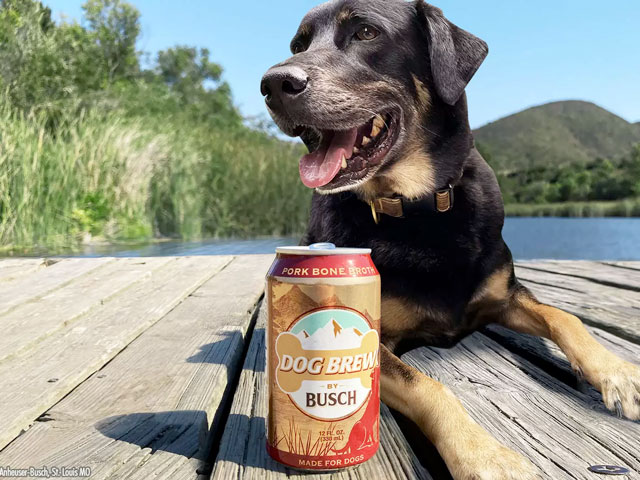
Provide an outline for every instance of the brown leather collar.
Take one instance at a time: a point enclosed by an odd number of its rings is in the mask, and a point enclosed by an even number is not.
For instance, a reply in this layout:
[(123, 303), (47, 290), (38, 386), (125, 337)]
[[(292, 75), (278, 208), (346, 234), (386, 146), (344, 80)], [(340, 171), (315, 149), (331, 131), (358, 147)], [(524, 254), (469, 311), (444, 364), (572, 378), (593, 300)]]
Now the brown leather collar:
[(378, 198), (369, 202), (373, 218), (377, 225), (380, 220), (380, 214), (390, 216), (396, 218), (405, 218), (415, 216), (425, 212), (432, 212), (445, 213), (451, 210), (454, 205), (454, 187), (449, 184), (447, 188), (439, 190), (432, 194), (417, 200), (410, 200), (402, 196), (386, 197)]

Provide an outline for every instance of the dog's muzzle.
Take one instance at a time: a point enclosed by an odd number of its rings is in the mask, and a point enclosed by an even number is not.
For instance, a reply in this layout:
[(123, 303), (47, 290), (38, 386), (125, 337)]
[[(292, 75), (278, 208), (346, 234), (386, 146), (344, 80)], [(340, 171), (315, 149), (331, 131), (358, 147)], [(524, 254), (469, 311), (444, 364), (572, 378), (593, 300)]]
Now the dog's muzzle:
[(265, 99), (267, 106), (273, 111), (277, 113), (284, 111), (306, 90), (309, 80), (308, 76), (302, 68), (290, 65), (284, 66), (276, 66), (267, 71), (261, 82), (261, 92)]

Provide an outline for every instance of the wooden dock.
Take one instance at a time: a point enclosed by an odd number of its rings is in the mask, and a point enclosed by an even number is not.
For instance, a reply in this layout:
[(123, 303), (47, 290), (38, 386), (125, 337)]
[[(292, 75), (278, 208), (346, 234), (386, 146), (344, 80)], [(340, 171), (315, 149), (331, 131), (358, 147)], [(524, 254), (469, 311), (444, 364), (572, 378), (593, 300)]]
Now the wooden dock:
[[(305, 475), (287, 470), (269, 459), (264, 448), (265, 420), (264, 278), (272, 256), (205, 256), (197, 257), (65, 259), (0, 259), (0, 469), (75, 467), (90, 467), (92, 479), (278, 479), (294, 477), (376, 480), (450, 478), (436, 452), (409, 422), (382, 407), (381, 447), (374, 459), (354, 470), (327, 475)], [(448, 385), (467, 407), (473, 417), (501, 441), (532, 459), (547, 479), (604, 479), (586, 469), (593, 464), (626, 466), (632, 473), (618, 478), (638, 479), (640, 470), (640, 423), (620, 419), (606, 411), (596, 390), (576, 380), (566, 359), (551, 342), (491, 327), (468, 338), (452, 349), (421, 348), (404, 355), (404, 360)], [(518, 276), (542, 299), (579, 316), (598, 340), (627, 360), (640, 363), (640, 263), (548, 262), (519, 263)]]

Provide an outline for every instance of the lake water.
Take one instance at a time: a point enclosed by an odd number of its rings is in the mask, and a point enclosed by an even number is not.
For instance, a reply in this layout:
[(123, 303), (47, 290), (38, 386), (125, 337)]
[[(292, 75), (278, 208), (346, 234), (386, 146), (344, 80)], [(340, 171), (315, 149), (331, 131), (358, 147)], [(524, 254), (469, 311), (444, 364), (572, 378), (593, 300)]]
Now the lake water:
[[(508, 218), (505, 225), (504, 236), (516, 259), (554, 259), (617, 260), (640, 260), (640, 218), (627, 219), (609, 218), (583, 219), (555, 218)], [(269, 238), (250, 240), (216, 240), (196, 242), (164, 242), (138, 247), (88, 247), (77, 255), (84, 256), (158, 256), (243, 254), (273, 253), (277, 246), (297, 244), (298, 238)]]

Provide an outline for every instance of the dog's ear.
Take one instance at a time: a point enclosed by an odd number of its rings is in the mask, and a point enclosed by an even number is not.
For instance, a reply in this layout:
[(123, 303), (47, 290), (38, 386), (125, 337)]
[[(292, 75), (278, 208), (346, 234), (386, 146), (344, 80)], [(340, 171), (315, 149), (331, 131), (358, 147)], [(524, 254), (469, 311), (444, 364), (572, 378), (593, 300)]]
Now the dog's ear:
[(462, 95), (466, 87), (488, 54), (488, 46), (484, 41), (453, 24), (445, 18), (441, 10), (421, 0), (417, 0), (415, 5), (417, 10), (418, 18), (427, 37), (432, 75), (439, 96), (449, 105), (455, 105)]

